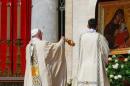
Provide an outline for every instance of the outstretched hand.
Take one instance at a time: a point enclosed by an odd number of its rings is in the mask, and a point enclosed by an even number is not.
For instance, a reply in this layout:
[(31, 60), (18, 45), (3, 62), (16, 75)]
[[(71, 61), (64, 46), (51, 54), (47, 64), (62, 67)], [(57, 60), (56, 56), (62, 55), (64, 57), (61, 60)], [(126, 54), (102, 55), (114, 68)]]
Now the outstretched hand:
[(65, 42), (69, 43), (68, 44), (68, 45), (72, 46), (76, 46), (75, 45), (74, 41), (73, 41), (69, 39), (65, 38)]

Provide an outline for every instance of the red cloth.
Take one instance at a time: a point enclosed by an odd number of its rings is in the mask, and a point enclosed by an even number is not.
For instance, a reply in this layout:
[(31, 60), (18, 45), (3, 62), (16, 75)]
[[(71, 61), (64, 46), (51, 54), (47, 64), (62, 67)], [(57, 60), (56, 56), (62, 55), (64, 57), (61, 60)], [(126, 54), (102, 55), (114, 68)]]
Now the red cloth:
[(122, 32), (120, 31), (119, 30), (115, 37), (115, 43), (119, 48), (123, 48), (127, 47), (126, 42), (126, 38), (127, 38), (129, 34), (127, 30)]
[[(20, 48), (21, 64), (21, 73), (22, 77), (24, 75), (25, 67), (25, 50), (26, 46), (30, 39), (31, 25), (31, 0), (21, 0), (21, 36), (22, 44)], [(11, 40), (12, 41), (14, 42), (10, 45), (10, 57), (9, 57), (11, 61), (10, 68), (14, 75), (16, 73), (17, 65), (16, 67), (17, 59), (17, 52), (18, 50), (16, 45), (17, 35), (17, 1), (19, 0), (10, 0), (11, 3), (11, 30), (10, 34)], [(5, 40), (5, 42), (0, 44), (0, 67), (3, 72), (4, 74), (4, 72), (8, 72), (8, 70), (6, 70), (6, 61), (7, 45), (7, 41), (6, 43), (7, 37), (7, 3), (9, 0), (1, 0), (2, 2), (2, 12), (1, 16), (2, 20), (1, 19), (2, 23), (1, 29), (2, 33), (2, 39), (0, 39), (1, 40)]]

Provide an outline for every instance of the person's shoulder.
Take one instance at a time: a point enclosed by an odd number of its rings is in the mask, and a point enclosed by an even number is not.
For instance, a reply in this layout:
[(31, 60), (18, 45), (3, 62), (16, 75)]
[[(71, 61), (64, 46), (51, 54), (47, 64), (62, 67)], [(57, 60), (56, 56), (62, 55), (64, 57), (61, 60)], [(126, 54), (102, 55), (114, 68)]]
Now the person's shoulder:
[(45, 45), (49, 44), (49, 42), (45, 40), (41, 40), (37, 42), (36, 45), (44, 46)]
[(26, 46), (27, 49), (30, 45), (31, 43), (31, 40)]
[(82, 33), (80, 36), (82, 37), (86, 35), (87, 34), (89, 33)]
[(102, 36), (104, 35), (102, 34), (98, 32), (97, 31), (97, 35)]
[(99, 35), (100, 40), (101, 40), (104, 41), (102, 40), (107, 41), (104, 35), (100, 33), (98, 33)]
[(80, 37), (86, 34), (88, 29), (83, 29), (80, 33)]
[(83, 35), (82, 33), (80, 37), (82, 38), (86, 37), (88, 33), (84, 33)]
[(99, 32), (97, 32), (94, 34), (101, 36), (103, 36), (103, 34)]
[(26, 46), (26, 52), (29, 50), (31, 43), (29, 42)]

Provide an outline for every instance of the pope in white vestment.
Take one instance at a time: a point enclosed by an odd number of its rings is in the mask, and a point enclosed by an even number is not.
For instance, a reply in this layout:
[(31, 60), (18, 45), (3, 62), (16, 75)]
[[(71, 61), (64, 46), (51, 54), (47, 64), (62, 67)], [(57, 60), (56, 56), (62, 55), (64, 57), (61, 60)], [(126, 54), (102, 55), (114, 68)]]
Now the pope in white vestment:
[(94, 23), (95, 25), (96, 23), (94, 19), (90, 19), (88, 23), (89, 24), (90, 22), (91, 27), (88, 27), (91, 29), (88, 29), (86, 33), (81, 36), (80, 43), (80, 54), (78, 62), (78, 68), (77, 72), (76, 79), (74, 79), (74, 83), (73, 86), (110, 86), (107, 76), (105, 69), (105, 62), (107, 62), (107, 60), (109, 52), (108, 44), (106, 40), (103, 35), (100, 34), (95, 31), (97, 30), (93, 29), (97, 27), (96, 26), (92, 27)]
[[(66, 65), (66, 61), (64, 53), (64, 38), (60, 38), (62, 39), (57, 43), (48, 43), (50, 42), (39, 40), (41, 39), (38, 33), (39, 31), (40, 30), (35, 30), (33, 31), (32, 32), (32, 37), (33, 37), (29, 44), (27, 45), (26, 50), (26, 68), (24, 82), (24, 86), (65, 86), (66, 84), (67, 70)], [(33, 54), (35, 58), (33, 58), (34, 62), (32, 60)], [(33, 82), (34, 81), (36, 82)]]

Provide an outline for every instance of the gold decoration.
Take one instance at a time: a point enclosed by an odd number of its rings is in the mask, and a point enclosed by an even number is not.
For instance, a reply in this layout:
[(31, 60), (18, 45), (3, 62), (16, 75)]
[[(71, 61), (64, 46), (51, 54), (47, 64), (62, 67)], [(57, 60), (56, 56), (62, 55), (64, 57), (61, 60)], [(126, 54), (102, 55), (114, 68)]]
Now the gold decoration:
[(15, 43), (16, 46), (19, 47), (22, 45), (22, 39), (17, 39)]
[(17, 38), (20, 39), (21, 37), (21, 0), (18, 0), (17, 5)]
[(8, 46), (10, 46), (11, 42), (11, 40), (8, 40), (6, 41)]
[(7, 5), (7, 42), (6, 40), (7, 44), (6, 59), (6, 69), (4, 73), (4, 75), (9, 77), (11, 74), (11, 68), (10, 70), (11, 66), (9, 65), (11, 65), (10, 56), (10, 49), (9, 51), (11, 42), (10, 37), (10, 32), (11, 24), (10, 26), (11, 22), (11, 18), (10, 20), (11, 14), (11, 2), (8, 2)]
[(34, 45), (32, 54), (31, 59), (31, 64), (32, 78), (33, 78), (32, 81), (34, 86), (42, 86), (42, 83), (40, 77), (39, 69), (38, 58), (37, 58), (35, 45)]
[[(130, 14), (129, 16), (130, 12), (130, 0), (117, 0), (119, 1), (115, 1), (103, 2), (99, 3), (98, 10), (99, 10), (98, 15), (98, 32), (99, 32), (104, 35), (106, 34), (110, 34), (106, 32), (107, 33), (104, 33), (105, 29), (105, 27), (106, 27), (109, 22), (110, 24), (110, 22), (113, 18), (118, 9), (122, 9), (124, 12), (124, 14), (123, 19), (125, 20), (124, 24), (125, 23), (127, 27), (128, 33), (130, 36)], [(115, 48), (113, 49), (112, 47), (111, 50), (110, 55), (117, 54), (128, 54), (130, 51), (130, 47), (128, 43), (130, 38), (129, 36), (127, 41), (125, 40), (127, 42), (124, 42), (125, 46), (121, 47), (123, 46), (119, 46), (118, 48), (118, 46)], [(116, 39), (115, 35), (114, 34), (113, 38)], [(116, 44), (114, 41), (115, 45), (116, 45)], [(112, 41), (111, 38), (110, 40)], [(119, 38), (121, 38), (120, 36)], [(117, 36), (118, 38), (118, 35)]]
[(38, 76), (39, 75), (39, 71), (38, 67), (34, 66), (32, 66), (32, 76), (35, 77), (33, 76)]
[(11, 2), (8, 2), (7, 5), (7, 40), (10, 40), (10, 32), (11, 24), (10, 26), (11, 22), (11, 17), (10, 19), (11, 15)]
[(16, 42), (17, 50), (17, 65), (16, 69), (17, 67), (16, 72), (16, 76), (21, 76), (21, 53), (20, 49), (21, 45), (21, 0), (17, 0), (17, 38)]

